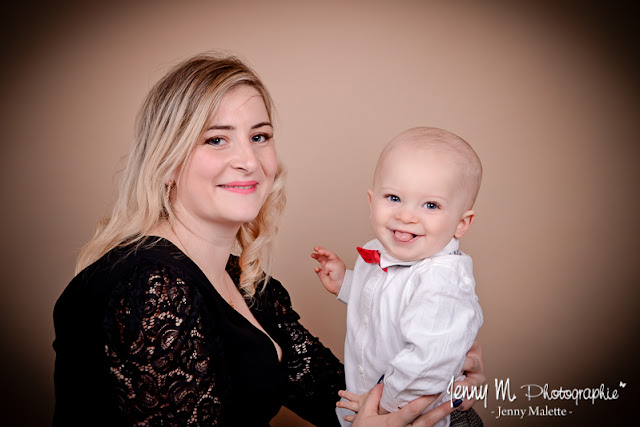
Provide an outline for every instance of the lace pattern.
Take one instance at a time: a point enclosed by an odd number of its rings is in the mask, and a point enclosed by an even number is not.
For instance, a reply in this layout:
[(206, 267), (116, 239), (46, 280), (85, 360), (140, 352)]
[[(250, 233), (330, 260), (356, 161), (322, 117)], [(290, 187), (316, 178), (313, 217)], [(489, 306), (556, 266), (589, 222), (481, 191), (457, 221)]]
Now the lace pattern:
[(205, 334), (200, 313), (197, 309), (200, 305), (199, 295), (182, 280), (178, 274), (172, 274), (165, 267), (140, 271), (127, 283), (118, 285), (112, 296), (112, 318), (106, 320), (107, 331), (112, 334), (105, 349), (109, 371), (113, 380), (113, 390), (119, 407), (133, 425), (145, 426), (162, 425), (178, 426), (199, 425), (217, 425), (222, 409), (220, 396), (216, 386), (216, 374), (212, 368), (212, 362), (205, 347)]
[[(105, 351), (107, 366), (118, 407), (132, 425), (146, 426), (233, 425), (232, 415), (225, 412), (230, 394), (228, 370), (224, 363), (224, 353), (215, 319), (207, 310), (198, 286), (191, 283), (197, 275), (183, 259), (172, 262), (151, 262), (146, 257), (138, 260), (131, 278), (118, 283), (111, 294), (104, 327), (108, 337)], [(342, 363), (299, 323), (299, 316), (291, 307), (289, 294), (277, 280), (271, 279), (263, 291), (248, 305), (261, 324), (283, 349), (288, 374), (287, 391), (284, 404), (302, 417), (319, 426), (338, 425), (334, 403), (339, 399), (337, 392), (345, 387)], [(236, 284), (240, 273), (236, 258), (232, 257), (226, 269)], [(190, 273), (186, 274), (178, 269), (185, 267)]]
[(316, 425), (321, 426), (339, 425), (335, 410), (335, 403), (339, 400), (338, 391), (345, 388), (343, 367), (341, 362), (314, 336), (299, 323), (299, 315), (292, 309), (289, 295), (279, 282), (274, 280), (269, 290), (274, 293), (272, 299), (277, 327), (290, 339), (291, 344), (288, 350), (287, 358), (288, 378), (289, 391), (285, 402), (285, 406)]

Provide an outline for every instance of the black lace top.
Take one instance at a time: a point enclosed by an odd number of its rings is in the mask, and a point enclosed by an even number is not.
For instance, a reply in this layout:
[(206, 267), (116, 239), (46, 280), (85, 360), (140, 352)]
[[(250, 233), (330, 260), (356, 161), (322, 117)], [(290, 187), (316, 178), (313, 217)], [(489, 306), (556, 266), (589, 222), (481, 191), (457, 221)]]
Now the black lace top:
[[(338, 359), (301, 325), (297, 313), (292, 310), (289, 295), (279, 282), (273, 279), (249, 307), (264, 330), (284, 349), (281, 363), (270, 339), (224, 301), (197, 266), (168, 240), (160, 239), (156, 244), (143, 246), (133, 252), (128, 248), (114, 249), (76, 276), (61, 295), (54, 310), (56, 364), (55, 373), (56, 407), (53, 425), (248, 426), (266, 425), (283, 404), (316, 425), (338, 425), (334, 409), (338, 390), (345, 388), (342, 366)], [(236, 284), (240, 275), (236, 258), (232, 257), (226, 268)]]

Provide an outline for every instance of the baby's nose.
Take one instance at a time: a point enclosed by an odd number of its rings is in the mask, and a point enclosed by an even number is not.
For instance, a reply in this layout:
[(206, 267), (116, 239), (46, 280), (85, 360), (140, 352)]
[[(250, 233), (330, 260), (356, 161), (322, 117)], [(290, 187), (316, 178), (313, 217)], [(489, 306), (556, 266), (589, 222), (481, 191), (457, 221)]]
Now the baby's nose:
[(415, 223), (416, 221), (416, 216), (415, 211), (411, 208), (403, 208), (398, 210), (398, 216), (397, 214), (398, 219), (404, 223)]

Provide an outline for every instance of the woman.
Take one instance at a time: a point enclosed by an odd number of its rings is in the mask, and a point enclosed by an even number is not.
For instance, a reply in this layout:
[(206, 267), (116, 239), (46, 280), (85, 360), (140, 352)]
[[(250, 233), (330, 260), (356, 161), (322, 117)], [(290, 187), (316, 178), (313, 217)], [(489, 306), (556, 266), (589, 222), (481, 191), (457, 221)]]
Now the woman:
[(154, 86), (148, 95), (137, 120), (136, 137), (111, 215), (100, 223), (97, 232), (81, 252), (77, 267), (78, 273), (60, 297), (54, 310), (56, 363), (55, 371), (56, 403), (55, 425), (267, 425), (283, 404), (316, 425), (334, 425), (337, 420), (334, 412), (338, 389), (345, 388), (341, 363), (301, 325), (283, 286), (268, 275), (277, 220), (285, 204), (282, 169), (273, 146), (272, 100), (258, 76), (236, 59), (199, 56), (178, 65)]

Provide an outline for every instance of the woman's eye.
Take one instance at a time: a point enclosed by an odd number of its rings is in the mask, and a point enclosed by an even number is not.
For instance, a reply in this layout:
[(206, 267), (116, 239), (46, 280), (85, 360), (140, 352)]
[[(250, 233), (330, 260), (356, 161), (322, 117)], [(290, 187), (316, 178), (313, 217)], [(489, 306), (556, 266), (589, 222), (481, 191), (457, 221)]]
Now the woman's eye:
[(207, 139), (205, 142), (210, 145), (215, 146), (219, 146), (224, 144), (224, 139), (219, 137), (214, 137)]
[(425, 207), (428, 209), (437, 209), (438, 207), (438, 205), (436, 203), (432, 202), (428, 202), (424, 204), (424, 208)]
[(398, 196), (394, 195), (389, 195), (385, 197), (390, 201), (394, 203), (398, 203), (400, 202), (400, 198)]
[(271, 136), (264, 134), (258, 134), (251, 137), (251, 141), (254, 142), (258, 143), (265, 142), (271, 138)]

